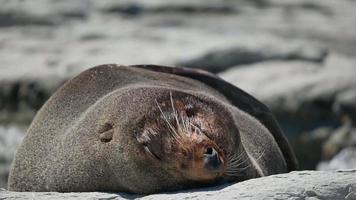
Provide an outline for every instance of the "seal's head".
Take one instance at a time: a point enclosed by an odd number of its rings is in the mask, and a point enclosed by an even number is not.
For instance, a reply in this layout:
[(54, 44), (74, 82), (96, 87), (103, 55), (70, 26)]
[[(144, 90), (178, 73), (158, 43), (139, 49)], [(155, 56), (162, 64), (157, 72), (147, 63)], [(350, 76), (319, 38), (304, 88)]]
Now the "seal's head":
[[(142, 134), (137, 139), (141, 144), (147, 156), (157, 162), (170, 172), (173, 172), (176, 177), (186, 180), (209, 183), (216, 181), (233, 173), (230, 168), (235, 164), (234, 155), (239, 152), (236, 150), (236, 146), (239, 142), (238, 131), (231, 122), (233, 120), (225, 120), (230, 117), (223, 110), (212, 103), (187, 94), (181, 95), (173, 95), (173, 97), (171, 92), (168, 98), (161, 100), (155, 100), (155, 106), (152, 107), (152, 112), (147, 116)], [(234, 132), (237, 134), (225, 134), (228, 132)]]

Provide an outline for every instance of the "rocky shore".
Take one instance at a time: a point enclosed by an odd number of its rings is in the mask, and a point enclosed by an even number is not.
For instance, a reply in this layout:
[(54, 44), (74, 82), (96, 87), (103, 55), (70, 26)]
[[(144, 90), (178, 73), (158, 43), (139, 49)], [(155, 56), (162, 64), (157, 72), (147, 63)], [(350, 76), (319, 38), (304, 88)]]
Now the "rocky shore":
[(180, 199), (228, 199), (255, 200), (266, 199), (307, 199), (344, 200), (354, 200), (356, 197), (356, 171), (321, 172), (317, 171), (302, 171), (298, 172), (292, 172), (288, 174), (282, 174), (250, 180), (230, 185), (225, 185), (209, 188), (204, 188), (186, 191), (149, 195), (145, 196), (124, 194), (104, 193), (95, 192), (87, 193), (67, 193), (45, 192), (12, 192), (4, 190), (0, 192), (0, 198), (5, 200), (10, 199), (96, 199), (140, 199), (144, 200), (157, 199), (171, 200)]
[[(299, 1), (285, 0), (200, 0), (196, 1), (180, 0), (175, 1), (151, 0), (98, 1), (88, 0), (69, 1), (39, 0), (35, 2), (28, 0), (0, 0), (0, 164), (0, 187), (5, 187), (9, 166), (15, 151), (35, 113), (52, 93), (64, 82), (82, 71), (95, 65), (112, 63), (125, 64), (156, 64), (200, 68), (210, 71), (255, 96), (271, 108), (291, 142), (300, 161), (301, 169), (314, 169), (318, 166), (322, 169), (356, 168), (355, 163), (342, 161), (333, 156), (341, 154), (345, 161), (345, 154), (353, 157), (354, 153), (340, 154), (346, 149), (350, 152), (355, 152), (356, 140), (356, 18), (355, 12), (356, 0), (303, 0)], [(323, 160), (324, 165), (317, 165)]]

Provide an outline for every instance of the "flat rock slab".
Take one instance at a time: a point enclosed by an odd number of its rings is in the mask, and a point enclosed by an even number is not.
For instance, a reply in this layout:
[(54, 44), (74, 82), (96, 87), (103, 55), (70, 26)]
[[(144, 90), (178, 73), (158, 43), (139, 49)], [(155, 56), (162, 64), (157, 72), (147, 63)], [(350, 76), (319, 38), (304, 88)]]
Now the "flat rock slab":
[(297, 61), (291, 62), (271, 61), (251, 65), (237, 66), (219, 74), (224, 79), (256, 97), (269, 106), (274, 113), (288, 112), (311, 116), (324, 112), (328, 114), (336, 113), (351, 114), (356, 111), (356, 72), (354, 67), (356, 63), (355, 60), (351, 60), (346, 57), (335, 54), (328, 57), (323, 64), (315, 64)]
[(67, 193), (45, 192), (12, 192), (4, 190), (0, 192), (0, 199), (88, 199), (174, 199), (250, 199), (290, 199), (329, 200), (356, 200), (356, 170), (348, 171), (297, 171), (286, 174), (281, 174), (250, 180), (243, 182), (234, 184), (195, 190), (191, 190), (172, 193), (156, 194), (141, 197), (125, 194), (118, 194), (93, 192), (85, 193)]

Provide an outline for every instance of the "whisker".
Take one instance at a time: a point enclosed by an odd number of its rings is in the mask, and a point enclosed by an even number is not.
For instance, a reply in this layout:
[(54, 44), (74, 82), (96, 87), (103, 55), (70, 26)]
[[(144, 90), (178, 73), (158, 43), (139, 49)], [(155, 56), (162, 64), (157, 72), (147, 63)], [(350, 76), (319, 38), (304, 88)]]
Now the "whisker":
[(260, 156), (256, 159), (256, 161), (260, 160), (264, 154), (266, 150), (264, 149)]
[(183, 128), (183, 131), (188, 132), (187, 120), (190, 120), (188, 119), (184, 116), (183, 115), (181, 112), (180, 116)]
[(178, 130), (181, 130), (180, 124), (178, 118), (178, 113), (174, 106), (172, 94), (172, 91), (170, 91), (170, 97), (171, 105), (173, 112), (177, 127), (178, 131), (179, 133), (180, 131)]
[(233, 164), (237, 162), (240, 162), (243, 156), (243, 154), (241, 153), (239, 154), (229, 154), (228, 157), (228, 163)]
[[(240, 157), (243, 154), (238, 155), (234, 154), (233, 155), (229, 155), (228, 158), (234, 158), (236, 159), (237, 160), (230, 160), (229, 161), (227, 169), (224, 174), (225, 176), (232, 177), (238, 177), (242, 175), (245, 170), (249, 168), (253, 165), (252, 162), (247, 165), (243, 167), (237, 167), (240, 166), (244, 163), (248, 161), (249, 159), (247, 158), (241, 162), (236, 163), (236, 161), (241, 159), (237, 159), (236, 158)], [(263, 151), (256, 159), (256, 161), (260, 160), (263, 156), (265, 152), (265, 150), (263, 150)]]
[(163, 112), (163, 111), (158, 102), (157, 103), (157, 99), (155, 99), (155, 101), (165, 121), (169, 127), (169, 128), (173, 133), (175, 135), (171, 135), (175, 138), (177, 138), (174, 136), (178, 136), (178, 133), (177, 133), (172, 125), (168, 120)]
[(237, 177), (242, 175), (240, 174), (250, 166), (248, 164), (247, 167), (239, 167), (248, 161), (249, 159), (248, 157), (244, 159), (243, 158), (244, 153), (239, 153), (241, 154), (230, 154), (228, 155), (228, 159), (227, 168), (224, 174), (227, 176), (232, 177)]

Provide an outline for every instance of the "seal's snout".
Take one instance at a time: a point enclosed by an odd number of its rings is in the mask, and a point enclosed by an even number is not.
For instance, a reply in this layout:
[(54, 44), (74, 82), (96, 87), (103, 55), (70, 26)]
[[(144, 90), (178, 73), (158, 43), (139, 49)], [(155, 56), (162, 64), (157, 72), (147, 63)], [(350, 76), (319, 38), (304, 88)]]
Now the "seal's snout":
[(218, 152), (212, 147), (208, 147), (204, 153), (204, 166), (207, 170), (214, 171), (219, 171), (221, 169), (222, 165), (222, 164), (220, 160)]

